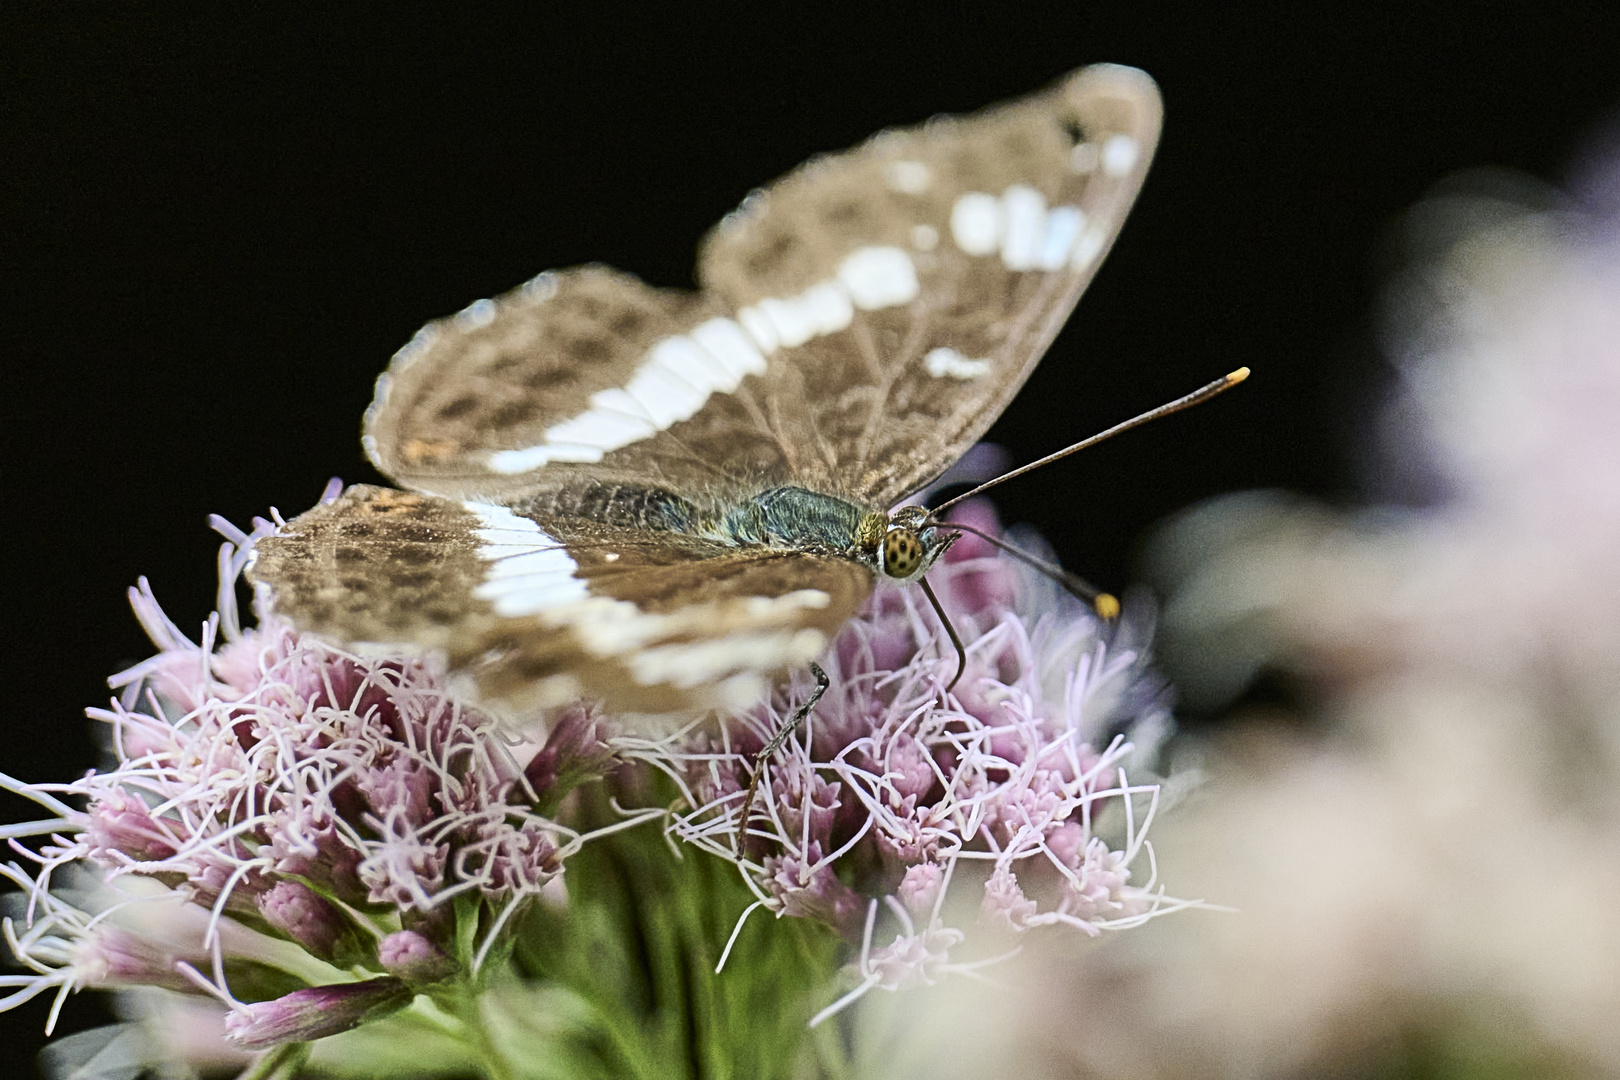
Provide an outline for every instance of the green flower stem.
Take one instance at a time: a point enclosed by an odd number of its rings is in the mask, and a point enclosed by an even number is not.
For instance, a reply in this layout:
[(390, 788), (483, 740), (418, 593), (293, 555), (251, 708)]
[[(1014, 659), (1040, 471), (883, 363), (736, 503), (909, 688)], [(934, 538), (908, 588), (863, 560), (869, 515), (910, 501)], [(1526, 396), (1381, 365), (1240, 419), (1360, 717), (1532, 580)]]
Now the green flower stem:
[(310, 1056), (312, 1044), (301, 1042), (284, 1044), (270, 1049), (238, 1075), (237, 1080), (293, 1080)]
[(464, 1040), (480, 1064), (488, 1080), (517, 1080), (518, 1075), (491, 1037), (481, 1007), (477, 987), (467, 987), (458, 997), (456, 1014), (462, 1023)]
[[(730, 862), (696, 851), (674, 852), (654, 824), (594, 840), (568, 862), (568, 909), (537, 905), (519, 929), (513, 964), (522, 979), (567, 991), (580, 1006), (577, 1017), (552, 1040), (556, 1060), (567, 1059), (569, 1078), (635, 1077), (639, 1080), (773, 1080), (777, 1078), (835, 1077), (844, 1072), (836, 1038), (811, 1038), (807, 1020), (836, 995), (836, 976), (845, 952), (834, 931), (804, 919), (779, 920), (757, 911), (742, 932), (723, 972), (713, 970), (740, 913), (755, 900)], [(616, 820), (607, 802), (608, 785), (593, 784), (577, 792), (585, 829)]]

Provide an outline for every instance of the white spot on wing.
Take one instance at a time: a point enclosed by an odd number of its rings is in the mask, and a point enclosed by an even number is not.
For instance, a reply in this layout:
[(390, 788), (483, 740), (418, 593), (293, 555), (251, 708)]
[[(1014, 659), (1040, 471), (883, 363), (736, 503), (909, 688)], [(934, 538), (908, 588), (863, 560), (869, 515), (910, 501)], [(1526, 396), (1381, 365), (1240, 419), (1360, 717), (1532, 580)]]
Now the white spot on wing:
[(615, 387), (596, 392), (589, 400), (593, 412), (598, 411), (615, 413), (635, 418), (643, 422), (648, 430), (648, 436), (658, 429), (643, 405), (622, 388)]
[(530, 301), (536, 303), (543, 302), (552, 298), (556, 295), (559, 287), (559, 275), (553, 271), (545, 271), (532, 278), (521, 286), (522, 295)]
[(806, 588), (789, 592), (777, 597), (751, 596), (746, 602), (746, 609), (749, 616), (756, 619), (780, 619), (802, 609), (824, 609), (830, 604), (831, 598), (824, 590)]
[(713, 391), (734, 389), (736, 384), (730, 370), (688, 336), (678, 335), (658, 341), (648, 352), (649, 363), (673, 374), (698, 391), (705, 400)]
[(847, 328), (853, 320), (854, 312), (850, 296), (838, 282), (828, 281), (813, 286), (801, 294), (800, 301), (809, 311), (812, 324), (817, 334), (828, 334)]
[(484, 327), (493, 322), (497, 312), (495, 303), (489, 299), (479, 299), (456, 314), (456, 321), (465, 327), (475, 329)]
[(952, 235), (958, 247), (967, 254), (977, 256), (989, 255), (997, 250), (1001, 243), (1002, 229), (1002, 204), (995, 196), (980, 192), (970, 192), (958, 197), (952, 209), (950, 223)]
[(814, 328), (808, 312), (804, 310), (797, 300), (782, 300), (774, 298), (764, 298), (756, 307), (766, 319), (781, 346), (792, 347), (802, 344), (814, 335)]
[(863, 310), (875, 310), (907, 303), (918, 295), (919, 286), (914, 266), (909, 255), (897, 246), (868, 246), (857, 250), (843, 260), (837, 271), (838, 280), (848, 292), (855, 306)]
[(885, 171), (885, 179), (890, 189), (906, 194), (920, 194), (926, 191), (931, 183), (931, 172), (927, 165), (919, 161), (907, 160), (900, 160), (889, 163)]
[(918, 251), (927, 252), (934, 250), (938, 243), (939, 235), (937, 229), (927, 224), (918, 224), (913, 227), (911, 232), (912, 244)]
[(1122, 134), (1115, 134), (1106, 139), (1102, 147), (1100, 161), (1103, 172), (1108, 176), (1115, 177), (1123, 176), (1131, 171), (1138, 161), (1139, 151), (1136, 141), (1130, 136)]
[(853, 308), (849, 296), (838, 283), (830, 281), (814, 285), (796, 297), (786, 299), (764, 298), (756, 307), (769, 321), (782, 347), (795, 347), (818, 335), (836, 332), (848, 326), (853, 318)]
[(1002, 261), (1009, 270), (1026, 271), (1034, 269), (1040, 251), (1045, 222), (1046, 204), (1044, 196), (1034, 188), (1024, 184), (1015, 184), (1005, 190), (1002, 199), (1005, 226), (1001, 244)]
[(1063, 267), (1067, 262), (1074, 243), (1085, 223), (1085, 216), (1079, 208), (1068, 205), (1061, 205), (1050, 210), (1045, 217), (1044, 231), (1036, 258), (1036, 266), (1043, 270), (1054, 271)]
[(506, 507), (468, 501), (462, 505), (480, 519), (478, 557), (488, 565), (483, 582), (473, 590), (476, 597), (489, 601), (496, 614), (508, 617), (531, 615), (587, 598), (587, 584), (573, 575), (578, 566), (558, 542), (531, 520), (516, 514)]
[(938, 347), (929, 351), (923, 359), (925, 369), (936, 378), (948, 377), (963, 380), (968, 380), (980, 378), (990, 373), (993, 367), (992, 362), (987, 359), (969, 359), (953, 348), (945, 347)]
[(1085, 270), (1096, 261), (1106, 244), (1106, 235), (1100, 230), (1095, 228), (1084, 231), (1074, 249), (1070, 264), (1077, 270)]
[(529, 698), (537, 709), (547, 709), (559, 707), (577, 701), (585, 695), (585, 687), (578, 677), (570, 673), (563, 673), (545, 677), (532, 685), (529, 692)]
[(779, 667), (814, 659), (825, 643), (825, 637), (817, 630), (783, 628), (797, 619), (799, 611), (826, 609), (832, 597), (819, 589), (801, 589), (775, 597), (747, 598), (740, 613), (734, 609), (722, 618), (744, 615), (751, 624), (717, 637), (668, 642), (669, 637), (690, 637), (693, 630), (711, 627), (717, 615), (709, 605), (666, 615), (649, 615), (626, 603), (617, 601), (612, 608), (594, 605), (588, 611), (596, 625), (575, 624), (574, 628), (595, 652), (626, 655), (633, 678), (643, 685), (668, 684), (687, 689), (736, 673)]
[(714, 318), (700, 325), (691, 332), (692, 338), (730, 372), (733, 379), (732, 385), (721, 388), (729, 393), (748, 374), (765, 374), (767, 365), (761, 351), (737, 323), (725, 318)]
[(548, 445), (571, 444), (598, 447), (621, 446), (651, 436), (657, 430), (651, 422), (637, 415), (630, 415), (622, 411), (598, 408), (594, 409), (549, 428), (545, 434)]
[(757, 306), (742, 308), (738, 313), (738, 321), (762, 353), (768, 354), (775, 351), (780, 343), (774, 324)]
[(748, 621), (730, 632), (735, 635), (775, 632), (796, 622), (801, 609), (824, 609), (830, 602), (830, 595), (819, 589), (802, 589), (776, 597), (751, 597), (742, 605), (699, 604), (661, 614), (643, 612), (635, 603), (604, 596), (592, 596), (546, 613), (549, 625), (569, 628), (588, 652), (600, 657), (623, 656), (676, 639), (710, 640), (717, 624), (735, 623), (741, 616)]
[(514, 475), (531, 471), (551, 462), (593, 463), (602, 460), (603, 451), (599, 448), (576, 445), (559, 445), (544, 444), (526, 448), (493, 452), (487, 460), (492, 471), (506, 475)]
[(628, 664), (633, 679), (643, 685), (671, 685), (683, 689), (690, 689), (736, 673), (781, 667), (810, 660), (819, 654), (825, 642), (824, 636), (813, 628), (795, 631), (739, 632), (708, 640), (655, 646), (630, 654)]
[(818, 282), (793, 298), (766, 298), (738, 312), (737, 321), (713, 317), (688, 333), (656, 341), (625, 387), (606, 388), (590, 396), (588, 410), (547, 428), (541, 445), (493, 452), (486, 459), (491, 470), (508, 476), (529, 472), (553, 462), (599, 462), (608, 453), (647, 438), (695, 415), (714, 392), (734, 392), (745, 376), (767, 371), (766, 355), (781, 347), (798, 346), (814, 337), (843, 330), (852, 323), (855, 309), (874, 310), (910, 302), (918, 295), (919, 285), (910, 254), (895, 246), (867, 246), (844, 258), (834, 279)]
[(645, 409), (655, 425), (662, 430), (694, 414), (707, 398), (708, 392), (693, 386), (687, 382), (674, 370), (655, 360), (642, 363), (624, 391)]
[[(743, 672), (723, 679), (714, 684), (710, 692), (717, 708), (741, 711), (756, 706), (769, 688), (766, 680), (755, 672)], [(812, 660), (819, 651), (807, 658)]]

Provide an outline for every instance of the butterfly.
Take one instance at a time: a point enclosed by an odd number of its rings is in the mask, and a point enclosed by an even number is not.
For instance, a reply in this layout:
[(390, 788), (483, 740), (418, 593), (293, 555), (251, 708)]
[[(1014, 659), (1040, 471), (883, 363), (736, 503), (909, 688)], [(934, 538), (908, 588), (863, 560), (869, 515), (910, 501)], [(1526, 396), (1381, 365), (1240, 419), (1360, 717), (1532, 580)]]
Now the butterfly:
[(249, 575), (269, 587), (274, 609), (302, 629), (348, 643), (406, 643), (440, 651), (488, 697), (535, 709), (593, 696), (620, 713), (750, 706), (784, 669), (810, 664), (876, 585), (917, 583), (954, 538), (917, 506), (897, 506), (938, 477), (986, 431), (1023, 384), (1097, 270), (1137, 194), (1158, 138), (1163, 107), (1151, 78), (1111, 64), (1078, 70), (1046, 91), (968, 116), (883, 132), (851, 151), (817, 158), (744, 200), (701, 244), (698, 293), (657, 288), (598, 264), (551, 272), (426, 326), (392, 358), (364, 420), (364, 450), (402, 490), (357, 484), (260, 541)]

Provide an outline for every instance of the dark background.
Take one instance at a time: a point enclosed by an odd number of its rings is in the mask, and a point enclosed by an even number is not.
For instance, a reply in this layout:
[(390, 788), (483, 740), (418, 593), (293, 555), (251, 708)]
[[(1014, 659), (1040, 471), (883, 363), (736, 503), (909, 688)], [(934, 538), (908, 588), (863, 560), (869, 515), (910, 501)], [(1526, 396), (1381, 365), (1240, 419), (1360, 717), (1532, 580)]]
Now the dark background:
[[(203, 520), (214, 511), (242, 524), (274, 504), (290, 515), (313, 503), (328, 477), (374, 481), (356, 437), (373, 378), (420, 324), (552, 268), (600, 259), (663, 285), (688, 285), (698, 237), (749, 190), (818, 151), (842, 148), (881, 128), (1022, 95), (1089, 61), (1134, 63), (1159, 79), (1168, 107), (1164, 141), (1135, 214), (1068, 328), (991, 436), (1026, 461), (1246, 363), (1256, 374), (1242, 391), (1008, 486), (998, 497), (1008, 517), (1038, 525), (1070, 566), (1114, 589), (1127, 585), (1142, 538), (1166, 514), (1219, 491), (1279, 485), (1341, 502), (1357, 498), (1351, 439), (1383, 382), (1373, 315), (1390, 230), (1401, 211), (1449, 173), (1494, 164), (1556, 182), (1620, 102), (1620, 6), (1610, 4), (1186, 5), (1077, 2), (1061, 5), (952, 3), (864, 12), (808, 4), (798, 14), (671, 4), (448, 16), (388, 8), (323, 17), (239, 13), (196, 21), (123, 7), (10, 4), (0, 19), (0, 242), (6, 309), (0, 319), (5, 639), (5, 772), (29, 780), (71, 778), (95, 760), (82, 707), (105, 701), (104, 676), (148, 653), (122, 592), (143, 573), (181, 626), (195, 627), (211, 607), (217, 542)], [(0, 1021), (0, 1053), (32, 1054), (45, 1011), (38, 1001)], [(63, 1031), (99, 1022), (93, 998), (70, 1003)]]

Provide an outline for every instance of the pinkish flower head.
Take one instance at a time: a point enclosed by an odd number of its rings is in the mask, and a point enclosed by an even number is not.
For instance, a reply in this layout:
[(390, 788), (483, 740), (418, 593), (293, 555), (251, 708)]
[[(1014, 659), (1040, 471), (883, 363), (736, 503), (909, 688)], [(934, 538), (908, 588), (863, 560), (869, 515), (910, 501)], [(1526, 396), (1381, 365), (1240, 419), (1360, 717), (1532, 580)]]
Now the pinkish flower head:
[[(31, 895), (24, 925), (12, 938), (13, 951), (35, 967), (23, 993), (104, 983), (154, 985), (224, 997), (261, 993), (239, 974), (227, 982), (228, 961), (271, 969), (317, 984), (367, 968), (435, 980), (459, 973), (470, 941), (474, 968), (519, 921), (514, 916), (558, 876), (581, 837), (537, 812), (538, 794), (524, 773), (525, 741), (450, 693), (440, 668), (422, 657), (362, 657), (301, 635), (271, 615), (251, 630), (236, 626), (232, 589), (254, 541), (271, 527), (262, 523), (251, 537), (232, 530), (221, 560), (220, 610), (194, 643), (166, 618), (144, 583), (131, 592), (132, 605), (160, 652), (112, 681), (125, 692), (106, 709), (90, 713), (110, 727), (115, 764), (50, 790), (86, 797), (89, 810), (78, 812), (41, 788), (34, 796), (62, 817), (55, 832), (80, 835), (73, 842), (54, 838), (31, 856), (42, 867), (35, 879), (9, 872)], [(231, 1025), (244, 1046), (341, 1030), (396, 1005), (398, 977), (302, 991), (237, 1011)], [(83, 861), (110, 883), (161, 883), (195, 920), (156, 936), (78, 912), (48, 892), (52, 873)], [(606, 766), (594, 719), (560, 723), (550, 746), (548, 787), (576, 783)], [(378, 951), (378, 928), (397, 927), (385, 959)]]
[[(302, 635), (271, 615), (253, 629), (238, 628), (229, 592), (252, 544), (255, 537), (234, 532), (222, 558), (221, 610), (193, 643), (168, 621), (143, 583), (131, 599), (160, 653), (114, 680), (124, 693), (92, 715), (111, 727), (116, 765), (54, 790), (88, 798), (85, 813), (37, 791), (77, 841), (54, 839), (32, 855), (42, 868), (26, 886), (48, 915), (12, 943), (36, 967), (38, 987), (122, 981), (215, 995), (231, 1007), (225, 1028), (242, 1048), (318, 1039), (405, 1007), (415, 990), (449, 996), (483, 985), (482, 964), (509, 956), (524, 908), (558, 887), (565, 861), (587, 838), (557, 820), (581, 802), (570, 791), (634, 758), (683, 785), (683, 809), (671, 812), (644, 772), (624, 771), (612, 794), (617, 817), (602, 833), (661, 818), (678, 839), (736, 858), (739, 808), (759, 749), (808, 692), (805, 680), (721, 728), (696, 724), (659, 740), (612, 734), (614, 721), (583, 702), (559, 712), (538, 748), (450, 692), (440, 666), (418, 655), (362, 656)], [(780, 915), (819, 920), (859, 943), (857, 992), (931, 982), (949, 972), (967, 931), (948, 922), (975, 892), (986, 923), (1019, 933), (1060, 922), (1092, 934), (1144, 918), (1161, 900), (1131, 876), (1157, 789), (1128, 784), (1134, 749), (1125, 734), (1163, 735), (1166, 710), (1131, 626), (1110, 627), (977, 537), (965, 536), (929, 576), (968, 650), (965, 670), (948, 693), (958, 660), (919, 591), (882, 588), (833, 643), (824, 661), (833, 683), (811, 717), (764, 768), (739, 862), (760, 904)], [(82, 860), (112, 882), (162, 882), (167, 900), (200, 920), (190, 936), (92, 933), (94, 918), (66, 914), (47, 891), (51, 872)], [(987, 505), (960, 509), (977, 528), (997, 528)], [(283, 994), (290, 975), (308, 988)]]
[[(24, 890), (6, 897), (15, 914), (3, 921), (4, 937), (13, 954), (32, 974), (0, 977), (0, 984), (21, 988), (0, 1001), (1, 1010), (53, 989), (58, 993), (46, 1027), (48, 1032), (67, 993), (83, 987), (112, 988), (154, 987), (186, 994), (217, 993), (198, 984), (194, 969), (212, 964), (216, 954), (242, 963), (244, 970), (280, 971), (274, 979), (331, 977), (335, 970), (284, 942), (227, 918), (212, 921), (209, 912), (151, 880), (131, 875), (118, 878), (116, 889), (100, 886), (89, 872), (72, 865), (60, 868), (71, 887), (52, 892), (48, 873), (30, 879), (16, 863), (0, 867), (0, 876)], [(257, 977), (250, 975), (238, 984), (245, 994), (257, 992)]]
[(775, 899), (784, 914), (814, 918), (839, 928), (849, 927), (862, 910), (861, 897), (839, 880), (832, 862), (823, 858), (819, 842), (812, 842), (801, 858), (793, 855), (767, 856), (763, 868), (764, 886)]
[[(215, 649), (212, 632), (194, 646), (168, 623), (145, 587), (133, 593), (137, 610), (163, 652), (116, 682), (146, 689), (96, 714), (120, 735), (138, 731), (143, 757), (74, 785), (92, 798), (93, 847), (84, 853), (111, 871), (178, 878), (203, 902), (230, 910), (256, 909), (296, 939), (301, 926), (317, 955), (344, 934), (342, 908), (320, 900), (306, 883), (345, 905), (425, 912), (446, 896), (476, 886), (496, 909), (534, 894), (561, 869), (559, 853), (572, 838), (533, 811), (535, 796), (497, 720), (455, 699), (431, 662), (410, 658), (365, 659), (299, 634), (270, 616), (256, 629), (230, 631), (227, 642)], [(157, 819), (146, 808), (163, 806)]]
[[(977, 891), (984, 921), (1016, 933), (1060, 922), (1089, 934), (1131, 924), (1163, 901), (1149, 882), (1133, 883), (1131, 863), (1141, 851), (1158, 789), (1129, 783), (1125, 771), (1142, 757), (1127, 736), (1141, 734), (1148, 754), (1169, 727), (1161, 683), (1146, 666), (1144, 612), (1134, 609), (1121, 626), (1106, 625), (1081, 604), (968, 533), (950, 549), (929, 577), (967, 649), (967, 668), (949, 693), (958, 660), (925, 600), (914, 590), (880, 589), (834, 641), (824, 662), (832, 684), (812, 714), (768, 766), (749, 819), (743, 861), (764, 905), (782, 914), (819, 919), (853, 937), (860, 912), (870, 912), (867, 932), (889, 943), (862, 946), (862, 985), (890, 987), (932, 979), (952, 966), (948, 955), (964, 932), (942, 922), (947, 894)], [(675, 817), (673, 833), (729, 857), (755, 752), (808, 693), (809, 681), (799, 676), (788, 694), (733, 722), (724, 741), (699, 732), (674, 751), (695, 809)], [(996, 532), (994, 514), (981, 502), (960, 510), (977, 527)]]

